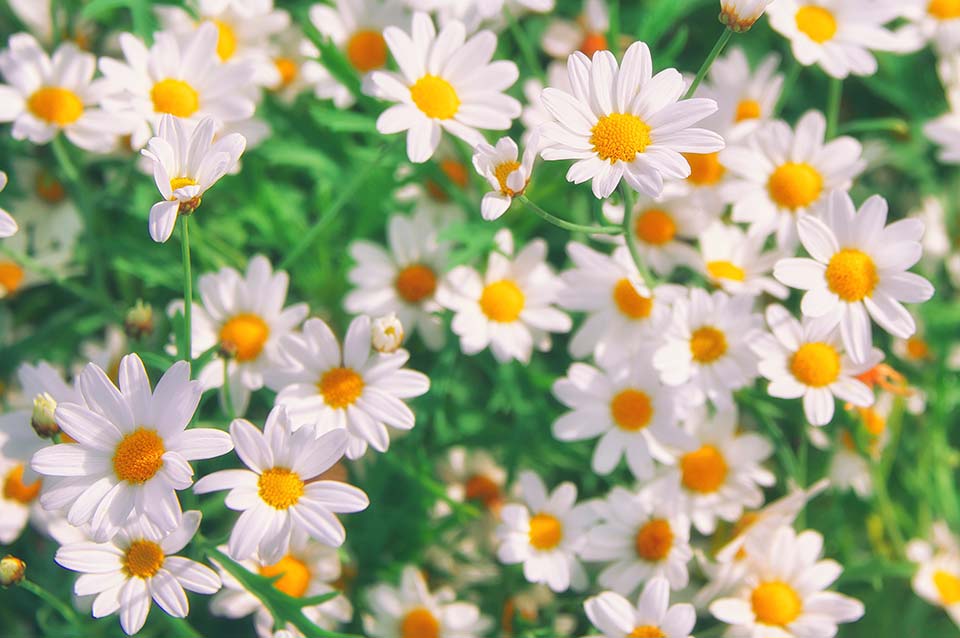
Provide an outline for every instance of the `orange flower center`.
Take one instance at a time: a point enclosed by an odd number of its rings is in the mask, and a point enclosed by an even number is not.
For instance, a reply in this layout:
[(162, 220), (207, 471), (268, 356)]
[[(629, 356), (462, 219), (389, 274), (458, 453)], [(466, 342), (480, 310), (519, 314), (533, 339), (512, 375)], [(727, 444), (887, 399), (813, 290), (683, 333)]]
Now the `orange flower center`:
[(610, 407), (612, 417), (617, 426), (623, 430), (630, 432), (637, 432), (648, 426), (653, 415), (653, 406), (650, 396), (645, 392), (633, 389), (626, 389), (621, 391), (613, 397)]
[(241, 362), (251, 361), (259, 357), (270, 335), (270, 329), (266, 322), (259, 316), (249, 313), (241, 313), (228, 320), (221, 329), (219, 334), (220, 342), (225, 348), (235, 352), (236, 359)]
[(343, 367), (329, 369), (322, 377), (318, 384), (318, 388), (326, 404), (334, 409), (345, 408), (354, 403), (361, 395), (365, 384), (363, 378), (352, 369)]
[(269, 578), (280, 576), (273, 584), (276, 589), (292, 597), (297, 598), (303, 597), (307, 590), (311, 579), (311, 572), (307, 565), (301, 560), (289, 554), (275, 564), (267, 566), (261, 566), (258, 571), (263, 576)]
[(539, 550), (549, 550), (558, 546), (562, 540), (563, 536), (563, 527), (561, 522), (555, 517), (551, 515), (543, 513), (539, 513), (531, 518), (529, 524), (529, 540), (532, 547)]
[(80, 97), (71, 90), (59, 87), (42, 87), (33, 93), (27, 100), (27, 106), (31, 113), (40, 119), (48, 123), (63, 127), (74, 123), (82, 116), (84, 106)]
[(719, 183), (726, 173), (726, 168), (719, 162), (719, 151), (714, 153), (704, 154), (684, 153), (683, 155), (689, 164), (691, 169), (691, 173), (687, 180), (692, 183), (698, 186), (711, 186)]
[(399, 272), (395, 282), (395, 287), (400, 297), (410, 303), (418, 303), (432, 296), (436, 290), (437, 282), (436, 275), (430, 267), (420, 264), (413, 264), (406, 267)]
[(141, 427), (123, 437), (116, 448), (112, 460), (114, 471), (118, 479), (132, 483), (141, 484), (151, 479), (160, 469), (163, 465), (163, 456), (165, 452), (164, 441), (155, 430)]
[(681, 456), (680, 466), (683, 485), (689, 490), (705, 494), (715, 492), (724, 484), (728, 471), (728, 466), (721, 452), (715, 447), (711, 445), (704, 445), (699, 449)]
[(635, 548), (638, 556), (648, 562), (658, 562), (667, 558), (673, 545), (674, 534), (668, 521), (664, 519), (653, 519), (643, 525), (637, 533), (635, 539)]
[(638, 293), (634, 285), (626, 277), (618, 281), (615, 286), (613, 292), (613, 298), (618, 308), (623, 315), (634, 320), (643, 319), (648, 318), (652, 311), (653, 303), (652, 298), (646, 297)]
[(4, 479), (3, 488), (3, 499), (15, 501), (25, 505), (30, 504), (38, 497), (42, 487), (42, 480), (38, 479), (30, 484), (23, 483), (24, 464), (20, 463), (13, 467), (7, 474)]

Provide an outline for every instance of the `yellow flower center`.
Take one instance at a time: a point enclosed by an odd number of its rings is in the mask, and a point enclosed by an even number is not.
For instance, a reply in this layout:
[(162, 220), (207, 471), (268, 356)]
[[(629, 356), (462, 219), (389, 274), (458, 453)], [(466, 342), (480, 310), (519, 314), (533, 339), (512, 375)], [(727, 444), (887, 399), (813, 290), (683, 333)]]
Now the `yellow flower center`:
[(950, 20), (960, 18), (960, 0), (931, 0), (928, 6), (928, 13), (933, 16), (941, 20)]
[(10, 294), (18, 290), (23, 281), (25, 274), (24, 270), (17, 264), (11, 261), (0, 261), (0, 293)]
[(763, 624), (783, 627), (794, 621), (800, 614), (802, 610), (802, 602), (796, 591), (789, 585), (781, 581), (771, 581), (762, 583), (755, 588), (751, 595), (751, 605), (758, 622)]
[(864, 426), (868, 433), (875, 437), (883, 434), (886, 429), (886, 419), (877, 410), (872, 407), (857, 409), (863, 421)]
[(680, 464), (683, 485), (689, 490), (705, 494), (715, 492), (724, 484), (728, 471), (728, 466), (721, 452), (715, 447), (711, 445), (704, 445), (699, 449), (682, 456)]
[(298, 474), (288, 469), (280, 467), (276, 467), (265, 470), (258, 479), (258, 492), (261, 499), (270, 506), (278, 510), (285, 510), (297, 503), (304, 493), (305, 484)]
[(743, 269), (730, 261), (720, 260), (708, 262), (706, 268), (710, 276), (716, 279), (724, 279), (741, 282), (745, 281), (746, 274)]
[(53, 204), (59, 203), (65, 199), (66, 193), (63, 184), (52, 176), (44, 171), (38, 171), (35, 182), (35, 190), (37, 195), (43, 200), (48, 203)]
[(719, 183), (726, 173), (726, 168), (719, 162), (719, 151), (714, 153), (704, 154), (684, 153), (683, 155), (689, 164), (691, 169), (691, 173), (687, 180), (692, 183), (698, 186), (711, 186)]
[(643, 625), (635, 628), (631, 633), (627, 635), (627, 638), (666, 638), (666, 635), (658, 627), (651, 625)]
[(592, 130), (590, 142), (593, 146), (594, 150), (601, 159), (608, 160), (612, 164), (617, 161), (630, 162), (634, 161), (638, 153), (643, 153), (651, 141), (651, 127), (634, 114), (615, 113), (601, 117)]
[(184, 187), (197, 185), (197, 181), (192, 178), (188, 177), (175, 177), (170, 180), (170, 187), (173, 192), (179, 189)]
[(75, 122), (82, 116), (84, 105), (79, 96), (71, 90), (59, 87), (42, 87), (33, 93), (27, 101), (27, 105), (31, 113), (45, 122), (63, 127)]
[(406, 614), (403, 618), (400, 624), (400, 638), (440, 638), (440, 624), (436, 617), (426, 608), (420, 607), (414, 609)]
[(520, 162), (514, 161), (509, 161), (497, 165), (494, 172), (499, 184), (500, 188), (502, 194), (512, 197), (518, 194), (507, 186), (507, 179), (511, 173), (521, 167)]
[(114, 471), (118, 479), (132, 483), (142, 484), (151, 479), (163, 465), (162, 457), (165, 452), (164, 441), (155, 430), (141, 427), (125, 436), (116, 447), (112, 460)]
[(771, 199), (777, 204), (782, 207), (793, 210), (809, 206), (820, 198), (823, 188), (823, 179), (820, 173), (813, 167), (806, 163), (786, 163), (777, 168), (768, 180), (768, 189)]
[(943, 604), (947, 606), (953, 605), (960, 602), (960, 577), (951, 573), (941, 570), (936, 570), (933, 575), (933, 581), (939, 595)]
[(610, 405), (611, 415), (617, 426), (626, 431), (635, 432), (647, 427), (653, 415), (653, 406), (649, 395), (645, 392), (633, 389), (624, 389), (614, 396)]
[(27, 485), (23, 481), (24, 465), (21, 463), (13, 467), (7, 474), (4, 479), (3, 486), (3, 499), (16, 501), (24, 505), (29, 504), (37, 498), (42, 488), (42, 483), (41, 478)]
[(160, 113), (168, 113), (175, 116), (184, 118), (192, 116), (199, 108), (199, 96), (197, 92), (191, 85), (184, 81), (171, 78), (167, 78), (156, 83), (151, 90), (151, 97), (155, 112)]
[(281, 86), (289, 86), (296, 78), (298, 74), (298, 68), (295, 61), (286, 57), (279, 57), (274, 59), (274, 64), (280, 76), (280, 80)]
[(915, 360), (920, 360), (929, 358), (931, 355), (931, 349), (927, 342), (921, 337), (914, 336), (907, 339), (906, 344), (906, 352), (908, 357)]
[(343, 367), (336, 367), (325, 372), (318, 384), (318, 388), (326, 404), (335, 409), (345, 408), (353, 404), (361, 395), (365, 385), (362, 376), (352, 369)]
[(426, 115), (431, 118), (446, 120), (454, 117), (458, 111), (461, 103), (456, 91), (448, 81), (438, 76), (428, 74), (420, 78), (410, 89), (411, 97), (416, 106)]
[(812, 5), (800, 7), (795, 16), (798, 30), (805, 34), (813, 41), (821, 44), (832, 39), (837, 32), (838, 26), (836, 19), (830, 11), (823, 7)]
[(841, 362), (840, 355), (833, 346), (822, 342), (812, 342), (802, 345), (793, 355), (790, 362), (790, 369), (792, 373), (799, 382), (805, 385), (817, 388), (828, 386), (838, 379), (841, 368)]
[(750, 99), (744, 99), (738, 105), (735, 118), (737, 123), (747, 120), (760, 118), (762, 114), (762, 107), (758, 101)]
[(825, 272), (825, 276), (829, 289), (846, 302), (857, 302), (871, 295), (879, 281), (876, 267), (871, 257), (857, 249), (843, 249), (832, 256)]
[(504, 279), (487, 285), (482, 292), (479, 304), (483, 313), (492, 321), (503, 323), (511, 323), (518, 319), (525, 306), (525, 295), (514, 281)]
[[(449, 178), (454, 185), (465, 190), (469, 182), (469, 174), (466, 166), (460, 162), (453, 159), (444, 159), (439, 162), (439, 165), (444, 174)], [(425, 186), (429, 195), (435, 200), (439, 202), (445, 202), (449, 201), (449, 197), (443, 188), (434, 181), (429, 179), (425, 181)]]
[(664, 210), (655, 208), (644, 211), (635, 219), (634, 230), (638, 239), (648, 244), (659, 246), (666, 244), (673, 240), (676, 235), (677, 227), (671, 215)]
[(692, 358), (700, 364), (709, 364), (720, 358), (726, 353), (728, 348), (725, 334), (721, 331), (711, 326), (704, 326), (694, 331), (691, 336), (690, 343), (690, 347)]
[(225, 349), (235, 353), (235, 357), (238, 361), (243, 362), (254, 360), (261, 354), (270, 334), (270, 329), (267, 323), (259, 316), (249, 313), (241, 313), (228, 320), (222, 327), (219, 334), (220, 343)]
[(613, 298), (618, 308), (623, 315), (634, 320), (643, 319), (648, 318), (652, 311), (653, 303), (652, 298), (643, 296), (637, 292), (635, 287), (628, 279), (624, 278), (618, 281), (613, 290)]
[(388, 49), (385, 40), (380, 32), (372, 30), (362, 30), (353, 34), (346, 46), (346, 57), (356, 70), (363, 73), (386, 66)]
[(602, 50), (606, 50), (609, 48), (607, 38), (604, 33), (594, 32), (586, 33), (579, 50), (591, 59), (595, 53)]
[(539, 513), (531, 518), (529, 524), (529, 541), (531, 546), (539, 550), (549, 550), (558, 546), (562, 540), (563, 536), (563, 527), (561, 522), (555, 517), (551, 515), (543, 513)]
[(488, 507), (492, 504), (500, 500), (501, 495), (499, 486), (496, 482), (487, 476), (481, 474), (477, 474), (469, 478), (464, 485), (465, 500), (481, 502), (484, 506)]
[(414, 264), (406, 267), (399, 272), (396, 278), (395, 287), (400, 297), (410, 303), (418, 303), (432, 296), (436, 290), (437, 280), (434, 271), (428, 266), (420, 264)]
[(235, 54), (238, 44), (237, 36), (233, 28), (225, 22), (220, 20), (215, 19), (211, 22), (218, 28), (218, 38), (216, 51), (221, 61), (227, 61)]
[(649, 562), (658, 562), (667, 558), (672, 547), (674, 535), (668, 521), (664, 519), (653, 519), (643, 525), (637, 533), (635, 539), (635, 548), (638, 556)]
[(124, 572), (130, 577), (145, 579), (153, 577), (163, 565), (165, 556), (160, 545), (150, 540), (140, 539), (131, 543), (124, 555), (122, 563)]
[(292, 597), (297, 598), (303, 597), (307, 590), (311, 579), (311, 573), (309, 567), (300, 559), (288, 554), (275, 564), (267, 566), (261, 566), (258, 571), (263, 576), (269, 578), (279, 577), (273, 584), (276, 589)]

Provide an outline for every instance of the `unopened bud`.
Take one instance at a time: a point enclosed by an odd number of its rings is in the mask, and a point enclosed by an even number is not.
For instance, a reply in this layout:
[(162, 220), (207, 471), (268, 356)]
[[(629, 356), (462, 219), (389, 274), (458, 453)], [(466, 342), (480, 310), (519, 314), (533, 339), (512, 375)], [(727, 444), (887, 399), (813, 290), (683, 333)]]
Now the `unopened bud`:
[(58, 404), (49, 393), (44, 392), (37, 395), (34, 399), (31, 420), (31, 426), (40, 438), (52, 438), (61, 431), (55, 419), (55, 411)]
[(763, 14), (767, 7), (774, 0), (721, 0), (721, 13), (719, 18), (720, 22), (735, 32), (747, 32)]
[(394, 312), (390, 314), (376, 319), (372, 322), (371, 332), (372, 346), (379, 352), (386, 354), (393, 353), (401, 347), (404, 339), (404, 329), (402, 324)]
[(145, 304), (142, 300), (138, 300), (134, 306), (128, 311), (125, 317), (124, 324), (125, 331), (128, 337), (134, 340), (139, 340), (149, 336), (153, 333), (154, 327), (153, 309), (151, 305)]
[(0, 585), (7, 587), (20, 583), (25, 578), (26, 563), (22, 560), (12, 555), (7, 555), (0, 560)]

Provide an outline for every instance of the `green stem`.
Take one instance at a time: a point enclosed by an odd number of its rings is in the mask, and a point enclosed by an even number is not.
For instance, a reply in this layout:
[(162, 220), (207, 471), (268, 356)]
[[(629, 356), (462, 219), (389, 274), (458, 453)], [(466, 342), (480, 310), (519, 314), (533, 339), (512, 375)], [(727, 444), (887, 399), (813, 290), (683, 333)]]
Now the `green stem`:
[(189, 216), (183, 215), (181, 219), (183, 278), (184, 302), (184, 347), (180, 355), (181, 359), (192, 363), (192, 313), (193, 291), (189, 230)]
[(226, 357), (223, 357), (223, 364), (224, 368), (223, 379), (223, 393), (224, 409), (227, 417), (232, 421), (235, 415), (232, 404), (232, 399), (229, 380), (229, 368), (230, 358)]
[(545, 210), (531, 200), (525, 195), (521, 195), (517, 198), (544, 220), (560, 228), (573, 232), (578, 232), (590, 234), (596, 234), (617, 235), (623, 232), (621, 228), (614, 226), (594, 226), (577, 224), (558, 218)]
[(879, 463), (873, 462), (871, 466), (871, 478), (873, 485), (875, 503), (895, 552), (896, 558), (904, 558), (906, 542), (899, 525), (881, 468)]
[(842, 80), (835, 78), (831, 78), (829, 86), (827, 110), (827, 120), (826, 139), (829, 140), (835, 137), (838, 125), (842, 95), (842, 90), (843, 84)]
[(701, 66), (693, 82), (683, 99), (688, 99), (692, 97), (706, 76), (714, 62), (726, 46), (734, 32), (726, 27), (711, 51)]
[(838, 134), (847, 134), (877, 132), (888, 132), (897, 135), (903, 135), (908, 133), (910, 129), (909, 123), (902, 119), (893, 117), (895, 118), (884, 118), (866, 119), (849, 122), (843, 125), (838, 127)]
[(107, 300), (96, 291), (85, 286), (80, 281), (69, 279), (30, 256), (23, 253), (18, 253), (0, 245), (0, 255), (5, 257), (27, 270), (40, 274), (57, 286), (83, 300), (91, 302), (115, 318), (120, 316), (116, 306)]
[(789, 70), (786, 75), (782, 86), (781, 93), (773, 110), (772, 116), (778, 115), (785, 101), (785, 99), (793, 90), (798, 80), (803, 68), (801, 64), (791, 57), (792, 63)]
[(539, 62), (535, 51), (531, 43), (531, 38), (528, 37), (521, 27), (515, 15), (510, 10), (505, 10), (505, 14), (507, 18), (510, 32), (515, 41), (526, 64), (532, 73), (538, 77), (542, 78), (544, 74), (542, 65)]
[(70, 624), (77, 624), (79, 619), (75, 611), (44, 588), (38, 584), (28, 579), (23, 579), (18, 586), (36, 596), (51, 606)]
[(634, 229), (636, 212), (634, 203), (635, 199), (632, 189), (625, 185), (621, 188), (624, 204), (624, 211), (621, 231), (623, 234), (630, 254), (647, 288), (652, 292), (657, 282), (640, 252)]

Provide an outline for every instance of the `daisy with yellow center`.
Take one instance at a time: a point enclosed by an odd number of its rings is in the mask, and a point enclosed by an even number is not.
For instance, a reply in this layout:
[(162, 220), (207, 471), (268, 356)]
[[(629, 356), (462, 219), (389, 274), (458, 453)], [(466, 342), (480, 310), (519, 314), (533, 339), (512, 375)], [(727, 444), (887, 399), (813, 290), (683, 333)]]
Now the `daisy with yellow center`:
[(556, 18), (551, 20), (541, 39), (542, 48), (549, 56), (562, 62), (566, 62), (570, 55), (579, 50), (590, 58), (597, 51), (609, 49), (607, 38), (610, 28), (609, 8), (606, 0), (584, 0), (582, 10), (576, 21)]
[[(710, 72), (700, 91), (705, 97), (711, 97), (718, 102), (718, 112), (707, 121), (717, 125), (709, 127), (724, 135), (727, 140), (741, 140), (771, 119), (782, 92), (784, 76), (777, 72), (780, 62), (779, 55), (768, 54), (754, 70), (741, 47), (733, 47), (723, 56), (717, 59), (711, 67)], [(711, 174), (705, 171), (703, 175)]]
[(736, 225), (715, 221), (698, 237), (703, 267), (707, 276), (714, 285), (731, 294), (739, 294), (760, 295), (765, 293), (780, 299), (785, 299), (788, 295), (788, 290), (771, 276), (774, 265), (781, 256), (779, 250), (765, 251), (767, 236), (756, 232), (746, 232)]
[[(482, 506), (496, 515), (506, 498), (505, 486), (507, 475), (505, 469), (499, 464), (483, 449), (469, 450), (459, 445), (450, 449), (445, 459), (439, 466), (439, 475), (447, 486), (447, 494), (453, 499), (459, 502), (470, 502)], [(438, 514), (442, 515), (450, 513), (449, 508), (438, 503)]]
[(848, 194), (838, 191), (832, 194), (823, 220), (812, 216), (805, 217), (798, 223), (801, 242), (811, 257), (786, 259), (777, 263), (773, 274), (782, 283), (805, 291), (801, 308), (805, 316), (824, 319), (831, 327), (839, 324), (844, 347), (855, 363), (866, 363), (872, 350), (871, 319), (895, 337), (906, 339), (916, 333), (916, 322), (901, 302), (922, 303), (933, 297), (933, 286), (924, 278), (908, 271), (921, 257), (922, 249), (919, 242), (924, 230), (923, 221), (907, 218), (886, 226), (888, 208), (886, 200), (879, 196), (870, 197), (858, 211)]
[(539, 136), (535, 133), (529, 141), (521, 160), (517, 144), (511, 138), (503, 137), (493, 146), (483, 142), (475, 148), (473, 163), (477, 172), (486, 179), (493, 189), (484, 195), (481, 205), (481, 216), (488, 221), (498, 219), (508, 210), (514, 197), (522, 195), (530, 180), (534, 163), (539, 146)]
[(906, 553), (909, 560), (917, 566), (911, 584), (916, 595), (935, 606), (943, 608), (955, 623), (960, 627), (960, 546), (954, 533), (944, 521), (936, 521), (932, 526), (929, 539), (913, 539), (907, 544)]
[(955, 0), (905, 0), (902, 4), (902, 16), (910, 22), (897, 31), (898, 36), (912, 45), (908, 50), (921, 48), (931, 42), (941, 57), (948, 57), (960, 49), (960, 3)]
[(620, 594), (613, 591), (605, 591), (584, 601), (584, 610), (591, 623), (602, 632), (605, 638), (691, 638), (690, 634), (696, 622), (696, 612), (692, 605), (685, 603), (669, 605), (669, 583), (664, 577), (655, 577), (646, 582), (635, 606)]
[(28, 521), (35, 516), (42, 520), (43, 514), (38, 510), (39, 504), (38, 500), (42, 486), (42, 480), (33, 476), (25, 476), (25, 463), (0, 457), (0, 543), (10, 545), (18, 538), (26, 526)]

